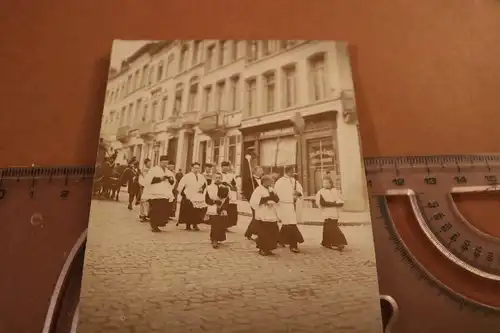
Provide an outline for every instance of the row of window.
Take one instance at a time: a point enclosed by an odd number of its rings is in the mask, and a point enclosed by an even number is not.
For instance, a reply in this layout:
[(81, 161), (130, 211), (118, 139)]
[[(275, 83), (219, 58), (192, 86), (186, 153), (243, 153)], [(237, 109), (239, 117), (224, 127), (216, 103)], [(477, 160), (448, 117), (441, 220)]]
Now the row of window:
[(178, 67), (176, 71), (174, 62), (175, 58), (174, 54), (170, 54), (166, 60), (160, 60), (155, 65), (145, 64), (142, 69), (138, 69), (133, 73), (129, 74), (123, 82), (113, 89), (106, 92), (106, 104), (114, 103), (135, 91), (163, 80), (164, 79), (185, 71), (192, 67), (204, 62), (206, 71), (211, 71), (217, 68), (233, 62), (240, 58), (240, 43), (246, 43), (246, 53), (248, 62), (252, 62), (280, 51), (285, 50), (296, 45), (300, 41), (290, 40), (268, 40), (264, 41), (252, 40), (248, 41), (228, 40), (221, 40), (206, 46), (206, 50), (203, 50), (204, 45), (202, 40), (194, 40), (181, 43)]
[[(262, 84), (263, 112), (268, 113), (274, 112), (281, 108), (286, 109), (298, 105), (297, 66), (293, 64), (281, 68), (280, 74), (275, 71), (262, 74)], [(154, 95), (151, 103), (143, 103), (143, 99), (139, 99), (135, 102), (122, 107), (119, 113), (112, 111), (104, 119), (105, 124), (116, 124), (133, 126), (145, 121), (158, 121), (165, 120), (167, 116), (168, 96), (164, 96), (160, 99)], [(203, 88), (203, 99), (201, 109), (205, 112), (217, 110), (236, 111), (240, 109), (240, 99), (242, 91), (240, 85), (240, 75), (235, 75), (226, 80), (222, 80), (212, 85), (208, 85)], [(308, 77), (310, 92), (309, 101), (314, 102), (326, 99), (328, 95), (324, 54), (318, 54), (308, 60)], [(246, 106), (245, 111), (247, 116), (259, 115), (257, 99), (258, 81), (256, 76), (245, 80), (246, 92)], [(199, 84), (196, 78), (188, 87), (187, 104), (187, 112), (198, 112)], [(182, 84), (178, 84), (175, 92), (171, 115), (180, 116), (182, 109), (184, 96), (184, 88)], [(276, 78), (277, 74), (281, 80), (282, 101), (277, 101), (277, 91)]]

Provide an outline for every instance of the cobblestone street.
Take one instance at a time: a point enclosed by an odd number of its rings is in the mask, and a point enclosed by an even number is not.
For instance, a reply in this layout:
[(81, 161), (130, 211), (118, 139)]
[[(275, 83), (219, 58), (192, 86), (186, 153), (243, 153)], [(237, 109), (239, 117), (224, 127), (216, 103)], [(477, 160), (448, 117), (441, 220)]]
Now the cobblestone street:
[(80, 321), (78, 333), (126, 333), (229, 332), (233, 333), (254, 332), (284, 333), (315, 332), (381, 333), (378, 291), (376, 282), (371, 230), (368, 226), (343, 227), (350, 246), (342, 253), (322, 248), (319, 244), (321, 240), (321, 226), (300, 226), (306, 242), (301, 247), (302, 253), (295, 254), (286, 249), (278, 249), (275, 257), (262, 257), (257, 254), (254, 243), (242, 237), (250, 218), (240, 216), (238, 226), (233, 227), (226, 243), (218, 249), (212, 249), (209, 242), (209, 230), (205, 225), (200, 232), (187, 232), (173, 223), (167, 225), (162, 233), (151, 233), (148, 224), (140, 223), (137, 218), (137, 205), (131, 213), (123, 202), (93, 201), (91, 213), (85, 272), (80, 309)]

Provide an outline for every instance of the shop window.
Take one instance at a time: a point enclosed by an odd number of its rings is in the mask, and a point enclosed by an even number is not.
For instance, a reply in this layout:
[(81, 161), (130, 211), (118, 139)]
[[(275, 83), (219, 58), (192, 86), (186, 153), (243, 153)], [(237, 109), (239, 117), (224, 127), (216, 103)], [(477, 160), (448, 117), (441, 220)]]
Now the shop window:
[(276, 173), (280, 176), (284, 175), (284, 171), (287, 166), (296, 166), (297, 162), (297, 142), (295, 137), (283, 137), (273, 139), (261, 140), (259, 143), (259, 163), (263, 168), (266, 173)]
[(234, 136), (230, 136), (228, 142), (228, 159), (231, 164), (232, 167), (234, 168), (236, 164), (237, 142), (237, 137), (235, 134)]
[(213, 164), (217, 166), (219, 165), (220, 157), (220, 147), (221, 147), (220, 143), (220, 139), (217, 139), (213, 140), (213, 145), (212, 156)]
[(328, 176), (332, 179), (338, 189), (340, 186), (340, 177), (336, 154), (336, 149), (332, 137), (325, 137), (323, 138), (309, 140), (307, 144), (307, 152), (308, 182), (308, 188), (310, 193), (316, 193), (322, 186), (322, 181), (323, 177)]

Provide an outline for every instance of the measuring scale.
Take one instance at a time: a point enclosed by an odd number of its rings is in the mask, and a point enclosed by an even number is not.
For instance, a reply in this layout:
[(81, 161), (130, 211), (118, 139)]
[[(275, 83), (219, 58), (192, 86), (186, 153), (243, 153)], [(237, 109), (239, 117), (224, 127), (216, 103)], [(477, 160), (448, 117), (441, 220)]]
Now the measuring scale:
[(488, 233), (488, 228), (481, 228), (473, 221), (468, 221), (457, 208), (452, 195), (468, 193), (492, 193), (500, 190), (500, 155), (476, 155), (458, 156), (439, 156), (368, 158), (364, 160), (370, 198), (371, 212), (375, 241), (377, 263), (381, 293), (390, 296), (399, 310), (399, 315), (392, 329), (392, 333), (430, 333), (447, 331), (454, 332), (496, 333), (500, 331), (500, 235)]

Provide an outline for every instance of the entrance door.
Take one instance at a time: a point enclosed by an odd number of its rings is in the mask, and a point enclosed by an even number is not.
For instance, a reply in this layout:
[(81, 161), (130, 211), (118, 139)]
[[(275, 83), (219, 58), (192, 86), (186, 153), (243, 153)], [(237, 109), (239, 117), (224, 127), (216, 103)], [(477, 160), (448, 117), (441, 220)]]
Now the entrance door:
[(201, 164), (201, 169), (204, 170), (205, 168), (207, 156), (207, 141), (201, 141), (199, 145), (199, 161)]
[(178, 140), (177, 138), (173, 138), (169, 139), (167, 150), (167, 155), (169, 159), (175, 162), (177, 150), (177, 146)]
[(190, 171), (191, 164), (193, 160), (194, 140), (194, 134), (192, 133), (187, 133), (186, 136), (187, 151), (186, 158), (186, 164), (185, 162), (186, 167), (186, 171), (187, 173), (189, 169)]
[(334, 143), (332, 137), (324, 137), (320, 138), (308, 140), (307, 145), (308, 181), (308, 193), (312, 195), (318, 191), (322, 186), (322, 178), (329, 175), (332, 179), (335, 185), (338, 183), (337, 174), (336, 155)]

